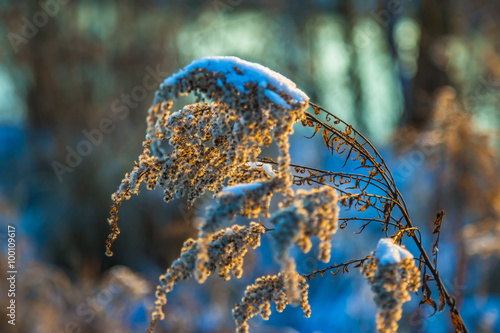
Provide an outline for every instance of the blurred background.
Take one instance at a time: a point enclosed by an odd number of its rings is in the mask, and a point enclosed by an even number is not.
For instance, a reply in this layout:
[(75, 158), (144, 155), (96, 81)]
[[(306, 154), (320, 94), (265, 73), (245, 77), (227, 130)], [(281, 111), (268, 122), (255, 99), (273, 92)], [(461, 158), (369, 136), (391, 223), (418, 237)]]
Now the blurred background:
[[(7, 304), (7, 225), (16, 226), (17, 306), (15, 331), (3, 314), (0, 327), (1, 332), (143, 332), (147, 329), (158, 277), (178, 256), (183, 240), (196, 235), (196, 226), (210, 196), (189, 210), (183, 199), (164, 204), (162, 192), (144, 189), (121, 207), (120, 219), (121, 234), (114, 246), (114, 257), (103, 255), (111, 196), (142, 151), (146, 113), (161, 80), (199, 57), (218, 55), (232, 55), (264, 65), (292, 79), (314, 101), (355, 126), (377, 145), (390, 167), (430, 253), (433, 240), (432, 229), (436, 213), (443, 208), (447, 212), (442, 229), (438, 266), (443, 280), (459, 303), (470, 332), (500, 332), (500, 177), (499, 146), (500, 112), (500, 4), (494, 0), (299, 1), (271, 0), (79, 1), (73, 0), (1, 1), (0, 6), (0, 175), (0, 297), (4, 314)], [(373, 332), (376, 311), (369, 287), (355, 268), (349, 275), (316, 277), (310, 284), (311, 319), (303, 318), (300, 309), (290, 308), (279, 314), (274, 311), (269, 321), (251, 320), (252, 332)], [(166, 320), (157, 326), (156, 332), (234, 332), (231, 309), (243, 295), (244, 287), (263, 274), (275, 274), (279, 268), (270, 255), (269, 239), (264, 236), (262, 247), (247, 255), (243, 278), (225, 282), (214, 276), (201, 286), (192, 281), (179, 284), (168, 297)], [(381, 235), (379, 228), (368, 229), (356, 237), (356, 225), (339, 231), (334, 237), (332, 263), (368, 255)], [(452, 332), (447, 311), (431, 316), (433, 311), (415, 299), (405, 305), (399, 332)], [(340, 165), (319, 141), (305, 139), (300, 124), (292, 138), (292, 161), (332, 170)], [(297, 255), (298, 273), (307, 273), (324, 266), (315, 259), (314, 250), (308, 255)]]

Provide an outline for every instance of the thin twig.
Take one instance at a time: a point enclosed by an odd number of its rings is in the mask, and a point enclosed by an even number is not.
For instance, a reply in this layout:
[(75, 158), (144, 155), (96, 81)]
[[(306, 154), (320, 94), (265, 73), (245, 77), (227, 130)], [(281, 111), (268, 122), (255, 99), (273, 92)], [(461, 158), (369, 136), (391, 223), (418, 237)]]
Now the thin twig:
[(341, 267), (343, 272), (347, 272), (349, 271), (345, 269), (350, 265), (354, 264), (358, 264), (361, 266), (364, 262), (365, 261), (371, 257), (367, 255), (367, 257), (359, 259), (354, 259), (342, 264), (335, 264), (331, 266), (324, 268), (325, 269), (316, 270), (308, 274), (301, 275), (309, 281), (314, 278), (319, 274), (322, 275), (326, 272), (332, 270), (337, 269), (337, 273), (333, 274), (333, 271), (332, 274), (334, 275), (338, 274), (340, 271)]

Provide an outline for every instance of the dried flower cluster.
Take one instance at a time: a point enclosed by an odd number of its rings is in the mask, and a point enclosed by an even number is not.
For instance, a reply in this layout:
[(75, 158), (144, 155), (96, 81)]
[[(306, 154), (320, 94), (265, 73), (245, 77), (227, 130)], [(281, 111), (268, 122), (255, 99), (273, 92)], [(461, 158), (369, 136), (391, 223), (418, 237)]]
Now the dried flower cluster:
[[(195, 61), (164, 81), (147, 116), (147, 131), (142, 153), (131, 172), (127, 174), (114, 195), (109, 222), (112, 230), (106, 244), (106, 254), (111, 255), (110, 246), (119, 233), (117, 223), (119, 206), (133, 194), (137, 194), (141, 183), (145, 181), (149, 190), (159, 185), (164, 191), (166, 202), (183, 195), (190, 205), (207, 190), (214, 192), (215, 202), (208, 210), (196, 240), (190, 239), (185, 242), (180, 256), (161, 277), (149, 332), (153, 330), (156, 322), (164, 318), (163, 307), (167, 301), (166, 295), (177, 282), (193, 277), (201, 284), (215, 271), (227, 281), (231, 274), (238, 278), (242, 275), (243, 258), (249, 247), (256, 248), (264, 232), (271, 231), (273, 249), (281, 267), (280, 274), (259, 278), (246, 290), (245, 296), (232, 312), (239, 332), (248, 332), (248, 320), (259, 314), (266, 320), (270, 314), (270, 304), (273, 300), (279, 313), (288, 305), (301, 306), (308, 318), (311, 311), (307, 300), (308, 286), (306, 281), (330, 269), (349, 273), (348, 266), (356, 263), (371, 284), (377, 306), (377, 332), (396, 332), (402, 313), (402, 305), (410, 299), (409, 292), (417, 290), (421, 283), (419, 269), (415, 266), (412, 254), (389, 238), (380, 240), (374, 253), (367, 257), (332, 266), (301, 276), (297, 273), (296, 264), (287, 251), (295, 244), (305, 253), (311, 250), (313, 236), (319, 239), (319, 260), (330, 262), (332, 239), (338, 228), (339, 204), (362, 212), (370, 208), (378, 213), (376, 218), (343, 217), (342, 229), (351, 220), (363, 221), (361, 231), (372, 222), (381, 222), (387, 234), (390, 225), (401, 235), (408, 234), (419, 247), (425, 265), (436, 279), (440, 288), (441, 310), (446, 304), (450, 305), (456, 327), (465, 327), (445, 288), (439, 280), (435, 262), (430, 262), (416, 234), (402, 197), (384, 160), (372, 144), (354, 128), (326, 110), (309, 102), (308, 97), (289, 80), (262, 66), (246, 62), (234, 57), (211, 57)], [(359, 161), (361, 173), (331, 172), (295, 165), (295, 176), (290, 172), (289, 137), (297, 120), (305, 126), (315, 128), (313, 136), (322, 130), (323, 138), (328, 149), (339, 154), (346, 152), (345, 166), (350, 160)], [(248, 218), (269, 217), (274, 229), (268, 229), (261, 224), (252, 222), (247, 226), (234, 226), (221, 230), (225, 224), (233, 221), (237, 215)], [(262, 149), (274, 141), (279, 151), (277, 163), (259, 157)], [(190, 93), (196, 96), (196, 102), (172, 113), (174, 102), (178, 97)], [(281, 193), (284, 197), (277, 211), (270, 216), (270, 203), (274, 193)], [(292, 191), (294, 179), (296, 185), (324, 185), (317, 189)], [(366, 190), (370, 185), (382, 190), (383, 195), (369, 194)], [(423, 292), (423, 300), (431, 304), (430, 293)], [(397, 206), (402, 215), (399, 220), (393, 214)], [(304, 112), (309, 104), (314, 108), (314, 114)], [(260, 160), (278, 165), (276, 171), (269, 164), (256, 162)], [(324, 113), (325, 123), (315, 116)], [(344, 195), (339, 203), (339, 191)], [(437, 240), (432, 251), (437, 250)], [(300, 176), (307, 171), (309, 176)]]
[[(148, 114), (146, 139), (143, 152), (131, 173), (126, 175), (119, 188), (112, 197), (113, 201), (109, 220), (111, 232), (108, 238), (106, 254), (111, 255), (110, 246), (120, 232), (117, 225), (119, 207), (124, 200), (137, 193), (141, 182), (146, 181), (149, 190), (159, 185), (164, 189), (166, 203), (174, 197), (187, 196), (190, 205), (208, 189), (220, 193), (227, 178), (234, 180), (248, 177), (248, 162), (256, 161), (263, 146), (269, 146), (274, 139), (279, 149), (279, 168), (275, 177), (282, 179), (282, 186), (276, 189), (291, 197), (292, 179), (288, 171), (290, 162), (288, 137), (293, 131), (293, 124), (304, 119), (309, 98), (288, 79), (260, 65), (247, 62), (234, 57), (212, 57), (197, 60), (164, 81)], [(200, 102), (208, 99), (210, 103), (198, 103), (187, 106), (177, 112), (171, 113), (174, 99), (192, 92)], [(166, 140), (173, 150), (168, 155), (161, 145)]]
[(250, 183), (242, 183), (224, 188), (217, 196), (217, 204), (209, 208), (207, 212), (207, 216), (204, 222), (200, 227), (200, 237), (204, 237), (208, 233), (214, 232), (218, 230), (224, 222), (233, 220), (236, 215), (252, 218), (256, 218), (261, 214), (265, 216), (269, 216), (268, 210), (273, 193), (283, 186), (283, 179), (274, 177), (266, 181), (258, 181)]
[(304, 253), (309, 252), (312, 246), (311, 237), (317, 237), (321, 240), (320, 245), (319, 259), (328, 262), (330, 258), (332, 236), (337, 230), (339, 209), (337, 205), (338, 197), (337, 190), (326, 186), (319, 189), (314, 188), (308, 191), (304, 190), (298, 190), (296, 195), (291, 201), (289, 206), (283, 208), (272, 215), (271, 222), (276, 226), (272, 233), (273, 241), (273, 247), (277, 260), (281, 262), (282, 266), (282, 272), (285, 279), (285, 289), (289, 302), (293, 305), (299, 304), (300, 296), (300, 292), (299, 281), (297, 277), (295, 261), (288, 257), (288, 250), (295, 242)]
[[(276, 305), (276, 310), (281, 313), (285, 308), (288, 301), (287, 293), (285, 291), (285, 286), (287, 279), (283, 274), (279, 273), (278, 275), (269, 276), (258, 278), (253, 285), (247, 287), (244, 298), (237, 304), (233, 310), (233, 316), (237, 325), (236, 333), (248, 333), (249, 329), (248, 320), (256, 315), (260, 314), (264, 320), (268, 319), (271, 313), (270, 304), (272, 300)], [(311, 311), (308, 301), (308, 285), (304, 278), (295, 273), (295, 279), (298, 281), (300, 293), (300, 305), (306, 317), (310, 317)]]
[(413, 257), (409, 251), (393, 243), (393, 239), (381, 239), (374, 254), (365, 264), (363, 268), (363, 275), (367, 278), (371, 285), (374, 293), (374, 300), (379, 310), (376, 317), (377, 332), (390, 333), (397, 332), (398, 322), (402, 316), (402, 304), (410, 300), (410, 291), (416, 292), (420, 285), (420, 273), (418, 269), (415, 265)]
[[(231, 279), (229, 274), (232, 272), (235, 277), (240, 277), (242, 273), (243, 257), (248, 252), (247, 246), (254, 248), (260, 245), (260, 238), (266, 229), (257, 223), (253, 222), (248, 226), (241, 226), (235, 225), (231, 228), (224, 229), (212, 234), (207, 238), (196, 240), (190, 239), (186, 240), (181, 251), (180, 258), (173, 262), (170, 268), (168, 268), (165, 274), (160, 276), (160, 284), (157, 288), (156, 295), (155, 310), (152, 315), (153, 320), (160, 319), (161, 321), (164, 317), (162, 308), (167, 303), (166, 294), (172, 290), (174, 285), (193, 276), (202, 284), (210, 274), (217, 271), (220, 276), (227, 280)], [(203, 252), (199, 251), (202, 247), (206, 247), (207, 251)]]
[(282, 261), (286, 259), (288, 249), (293, 243), (297, 244), (302, 251), (306, 254), (311, 248), (311, 237), (318, 237), (320, 240), (320, 250), (318, 258), (327, 263), (330, 259), (331, 245), (332, 235), (338, 230), (338, 219), (339, 209), (337, 204), (338, 198), (337, 190), (327, 186), (318, 189), (315, 188), (308, 191), (304, 190), (298, 190), (296, 195), (293, 199), (291, 205), (275, 213), (271, 218), (271, 222), (275, 225), (275, 229), (272, 233), (274, 249), (278, 260)]
[[(195, 184), (189, 187), (190, 191), (197, 190), (201, 193), (209, 186), (215, 186), (215, 191), (220, 190), (223, 180), (229, 175), (239, 172), (245, 163), (257, 160), (262, 147), (270, 144), (273, 139), (277, 142), (280, 152), (278, 173), (282, 176), (287, 173), (290, 160), (288, 152), (288, 135), (293, 133), (293, 124), (304, 118), (304, 111), (308, 104), (308, 97), (295, 87), (293, 82), (262, 66), (246, 62), (234, 57), (215, 57), (201, 59), (192, 63), (179, 72), (166, 79), (157, 93), (156, 103), (163, 103), (168, 106), (164, 108), (152, 107), (147, 118), (148, 126), (146, 138), (152, 140), (153, 155), (161, 157), (165, 155), (160, 147), (160, 142), (167, 139), (172, 141), (172, 135), (176, 134), (192, 142), (192, 139), (205, 148), (216, 148), (220, 155), (205, 159), (206, 165), (223, 165), (227, 170), (214, 169), (210, 175), (215, 178), (205, 184)], [(211, 102), (203, 111), (201, 116), (192, 115), (189, 124), (197, 123), (196, 127), (201, 129), (201, 136), (189, 131), (185, 134), (185, 129), (178, 130), (171, 118), (168, 105), (179, 96), (194, 92), (199, 101), (209, 98)], [(193, 200), (200, 194), (196, 193), (189, 198)], [(205, 146), (206, 141), (214, 145), (210, 147)], [(173, 191), (182, 190), (174, 186)]]

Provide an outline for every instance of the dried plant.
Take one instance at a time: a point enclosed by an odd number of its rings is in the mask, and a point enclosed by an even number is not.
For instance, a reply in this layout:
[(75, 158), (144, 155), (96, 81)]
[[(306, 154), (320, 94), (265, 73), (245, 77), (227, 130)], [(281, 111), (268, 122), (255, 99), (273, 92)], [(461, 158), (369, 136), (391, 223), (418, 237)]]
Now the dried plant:
[[(176, 283), (193, 276), (201, 283), (216, 270), (223, 279), (241, 276), (243, 259), (248, 247), (254, 248), (260, 245), (260, 237), (265, 233), (271, 234), (276, 259), (282, 267), (276, 275), (260, 278), (246, 290), (245, 296), (233, 311), (237, 332), (248, 332), (248, 319), (258, 314), (267, 319), (270, 313), (270, 302), (274, 300), (278, 311), (282, 311), (286, 304), (300, 305), (307, 316), (311, 313), (307, 298), (308, 281), (328, 271), (335, 275), (340, 272), (349, 273), (349, 266), (363, 268), (363, 273), (372, 286), (375, 302), (379, 308), (377, 327), (378, 332), (394, 332), (401, 317), (401, 305), (410, 299), (409, 293), (421, 286), (422, 302), (438, 308), (431, 297), (429, 282), (434, 281), (439, 293), (441, 312), (447, 304), (457, 332), (467, 332), (455, 303), (441, 280), (436, 266), (441, 219), (436, 220), (435, 232), (437, 237), (432, 249), (434, 260), (430, 259), (421, 242), (419, 229), (413, 225), (405, 202), (384, 160), (372, 144), (354, 128), (323, 108), (316, 105), (288, 79), (262, 66), (231, 57), (211, 57), (197, 60), (164, 81), (147, 116), (147, 130), (144, 151), (112, 197), (113, 201), (109, 220), (111, 232), (106, 243), (106, 253), (112, 256), (111, 245), (118, 235), (118, 209), (122, 202), (138, 192), (141, 182), (146, 181), (148, 189), (163, 187), (166, 203), (175, 197), (186, 196), (190, 205), (207, 190), (214, 191), (215, 203), (208, 210), (197, 239), (185, 241), (180, 256), (160, 279), (156, 294), (157, 300), (149, 332), (153, 331), (156, 322), (164, 317), (162, 309), (167, 300), (166, 295)], [(296, 272), (295, 260), (288, 255), (288, 249), (295, 244), (305, 253), (311, 250), (311, 236), (320, 239), (319, 260), (330, 263), (332, 234), (354, 222), (361, 222), (359, 234), (370, 224), (379, 224), (385, 235), (374, 253), (301, 276)], [(293, 124), (299, 121), (313, 132), (311, 138), (321, 132), (324, 143), (330, 152), (346, 157), (341, 171), (327, 171), (291, 163), (288, 137), (293, 131)], [(222, 227), (238, 215), (249, 218), (268, 217), (273, 227), (267, 227), (260, 222), (252, 222), (247, 226)], [(193, 92), (198, 101), (172, 114), (171, 109), (175, 98)], [(275, 141), (279, 151), (277, 161), (260, 155), (262, 148)], [(400, 244), (406, 235), (419, 251), (417, 259)], [(339, 216), (340, 206), (346, 211), (371, 212), (373, 217)], [(270, 202), (276, 193), (281, 193), (278, 209), (269, 214)], [(165, 141), (173, 150), (167, 154), (162, 145)], [(314, 187), (293, 191), (293, 185)]]
[[(245, 297), (237, 304), (233, 310), (233, 315), (237, 324), (236, 333), (247, 333), (249, 328), (247, 322), (251, 317), (260, 314), (266, 321), (271, 313), (270, 304), (272, 300), (276, 305), (276, 310), (281, 313), (285, 308), (289, 300), (286, 290), (286, 281), (291, 279), (280, 273), (278, 275), (262, 277), (257, 279), (254, 285), (248, 286), (245, 292)], [(309, 317), (311, 312), (308, 300), (308, 285), (304, 277), (300, 277), (296, 272), (292, 279), (296, 279), (299, 283), (300, 299), (300, 305), (306, 316)]]
[[(431, 124), (419, 131), (406, 127), (398, 136), (402, 148), (416, 142), (421, 146), (425, 146), (426, 158), (434, 168), (439, 180), (435, 186), (435, 191), (439, 193), (440, 204), (457, 214), (460, 218), (454, 218), (456, 233), (456, 238), (460, 238), (459, 232), (463, 233), (463, 240), (467, 243), (466, 252), (470, 255), (478, 254), (482, 256), (499, 255), (500, 249), (498, 242), (500, 226), (500, 178), (497, 173), (500, 168), (500, 159), (494, 145), (494, 136), (480, 131), (470, 111), (464, 108), (459, 101), (456, 92), (453, 88), (445, 86), (438, 91)], [(459, 261), (466, 260), (465, 254)], [(466, 220), (473, 221), (466, 225)]]

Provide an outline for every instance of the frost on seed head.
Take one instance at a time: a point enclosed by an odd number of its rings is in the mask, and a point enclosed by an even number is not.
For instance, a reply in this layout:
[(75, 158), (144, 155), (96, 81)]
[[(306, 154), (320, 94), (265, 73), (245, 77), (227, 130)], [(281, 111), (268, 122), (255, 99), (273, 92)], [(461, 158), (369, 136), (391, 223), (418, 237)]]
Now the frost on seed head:
[(291, 205), (277, 212), (271, 216), (271, 222), (275, 225), (275, 229), (272, 234), (273, 240), (273, 246), (278, 260), (281, 261), (287, 258), (288, 247), (289, 249), (295, 242), (305, 254), (311, 249), (311, 237), (318, 237), (320, 240), (320, 250), (318, 258), (325, 262), (329, 262), (330, 258), (332, 236), (335, 234), (338, 228), (338, 219), (339, 209), (337, 204), (338, 196), (336, 190), (327, 186), (318, 189), (315, 188), (308, 191), (304, 190), (298, 190), (296, 195), (293, 199)]
[[(282, 312), (289, 302), (289, 300), (285, 291), (287, 278), (281, 273), (271, 276), (266, 276), (256, 279), (255, 283), (247, 287), (245, 293), (245, 297), (242, 298), (241, 302), (237, 304), (233, 310), (233, 316), (235, 320), (237, 333), (248, 333), (249, 329), (248, 320), (253, 317), (260, 314), (264, 320), (268, 320), (271, 313), (271, 300), (275, 303), (277, 312)], [(295, 273), (295, 278), (298, 284), (299, 296), (298, 296), (300, 305), (306, 317), (310, 317), (311, 311), (308, 301), (308, 285), (305, 278)]]
[(319, 189), (314, 188), (308, 191), (304, 190), (298, 190), (295, 197), (293, 197), (289, 206), (283, 208), (272, 215), (271, 220), (275, 227), (271, 235), (273, 248), (276, 258), (282, 264), (282, 272), (285, 278), (285, 289), (289, 302), (294, 305), (299, 301), (299, 282), (295, 277), (297, 276), (296, 267), (294, 260), (288, 257), (288, 250), (294, 243), (305, 253), (309, 252), (312, 246), (311, 237), (318, 237), (320, 240), (320, 249), (318, 258), (327, 263), (330, 259), (332, 235), (335, 234), (338, 228), (338, 219), (339, 209), (337, 205), (338, 197), (336, 190), (330, 187), (325, 186)]
[[(247, 247), (255, 248), (260, 245), (260, 239), (265, 230), (260, 224), (253, 222), (248, 226), (241, 226), (235, 225), (230, 228), (220, 230), (206, 238), (197, 240), (189, 239), (184, 243), (179, 259), (173, 262), (170, 268), (168, 268), (165, 274), (160, 276), (160, 284), (157, 288), (156, 295), (155, 309), (152, 315), (152, 321), (159, 319), (163, 320), (164, 316), (163, 311), (163, 306), (167, 303), (166, 294), (173, 290), (174, 285), (193, 276), (201, 283), (205, 281), (207, 277), (216, 272), (226, 280), (230, 280), (230, 272), (236, 277), (240, 277), (242, 273), (243, 257), (248, 251)], [(202, 257), (200, 254), (203, 247), (207, 249)]]
[(268, 210), (273, 193), (279, 189), (283, 184), (282, 179), (274, 177), (268, 180), (257, 181), (252, 183), (246, 183), (234, 185), (224, 188), (217, 197), (216, 203), (208, 209), (205, 220), (200, 227), (200, 237), (204, 237), (208, 234), (217, 231), (226, 222), (232, 221), (236, 215), (252, 218), (256, 218), (261, 214), (264, 216), (269, 216)]
[(418, 269), (415, 265), (413, 257), (409, 251), (402, 247), (393, 243), (392, 239), (385, 238), (380, 240), (374, 253), (363, 267), (362, 273), (372, 286), (371, 288), (374, 295), (374, 300), (379, 310), (376, 317), (377, 332), (391, 333), (397, 332), (398, 322), (402, 316), (402, 305), (411, 299), (409, 292), (416, 292), (421, 284), (420, 273)]
[[(146, 139), (143, 144), (144, 150), (132, 171), (126, 174), (119, 188), (113, 195), (109, 222), (112, 231), (108, 237), (106, 253), (112, 255), (110, 248), (119, 233), (117, 223), (119, 206), (133, 194), (137, 194), (141, 182), (146, 181), (148, 189), (153, 189), (158, 185), (163, 188), (165, 202), (177, 197), (186, 196), (190, 205), (207, 190), (219, 193), (228, 179), (230, 183), (240, 178), (261, 174), (260, 178), (276, 177), (283, 180), (278, 190), (291, 197), (292, 179), (288, 169), (290, 161), (288, 136), (293, 133), (293, 124), (304, 119), (309, 98), (287, 78), (263, 66), (244, 61), (235, 57), (209, 57), (196, 60), (164, 81), (157, 92), (154, 102), (148, 113)], [(274, 175), (266, 167), (262, 170), (246, 165), (257, 160), (262, 148), (270, 145), (274, 139), (279, 149), (278, 170)], [(173, 103), (178, 96), (193, 93), (197, 98), (197, 103), (187, 106), (176, 112), (172, 112)], [(167, 155), (161, 143), (169, 145), (172, 152)]]

